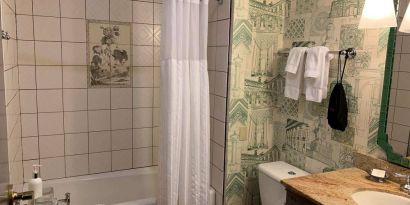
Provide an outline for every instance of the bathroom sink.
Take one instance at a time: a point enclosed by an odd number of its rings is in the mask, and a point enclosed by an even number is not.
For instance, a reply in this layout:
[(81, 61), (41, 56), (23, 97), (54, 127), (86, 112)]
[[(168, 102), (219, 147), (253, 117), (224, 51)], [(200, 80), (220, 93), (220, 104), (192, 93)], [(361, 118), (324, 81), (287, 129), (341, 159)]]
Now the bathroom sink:
[(400, 196), (387, 193), (383, 192), (373, 191), (358, 191), (360, 192), (356, 192), (351, 195), (354, 201), (359, 205), (385, 205), (389, 204), (400, 205), (410, 205), (410, 199), (405, 197)]

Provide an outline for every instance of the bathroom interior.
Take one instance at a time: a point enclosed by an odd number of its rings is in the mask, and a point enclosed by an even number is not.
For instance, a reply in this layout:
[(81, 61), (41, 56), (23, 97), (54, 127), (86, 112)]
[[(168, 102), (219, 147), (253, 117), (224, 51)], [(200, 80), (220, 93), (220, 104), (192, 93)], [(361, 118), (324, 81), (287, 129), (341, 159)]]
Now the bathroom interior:
[[(73, 0), (1, 0), (0, 11), (2, 38), (1, 44), (0, 101), (0, 205), (24, 204), (77, 205), (306, 205), (314, 204), (331, 205), (355, 204), (362, 205), (410, 205), (410, 13), (409, 0)], [(333, 127), (329, 119), (334, 91), (338, 85), (342, 85), (346, 105), (343, 129)], [(320, 98), (312, 100), (308, 90), (310, 77), (305, 76), (313, 61), (313, 69), (320, 69)], [(315, 49), (326, 52), (314, 62)], [(297, 94), (288, 88), (297, 81)], [(298, 75), (288, 70), (295, 63)]]

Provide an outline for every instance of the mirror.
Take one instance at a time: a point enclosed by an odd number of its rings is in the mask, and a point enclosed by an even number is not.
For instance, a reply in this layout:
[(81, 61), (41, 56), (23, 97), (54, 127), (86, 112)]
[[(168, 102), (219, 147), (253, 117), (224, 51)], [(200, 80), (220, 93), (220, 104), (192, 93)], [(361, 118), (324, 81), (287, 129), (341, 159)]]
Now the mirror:
[[(410, 74), (406, 70), (410, 65), (406, 60), (407, 56), (402, 54), (404, 50), (401, 49), (406, 47), (406, 43), (403, 39), (407, 40), (408, 36), (399, 33), (397, 36), (397, 28), (392, 28), (389, 37), (384, 82), (379, 125), (378, 136), (378, 145), (382, 147), (386, 153), (388, 161), (402, 166), (410, 168), (410, 145), (409, 141), (410, 137), (410, 103), (408, 103), (410, 99)], [(403, 16), (406, 8), (407, 8), (407, 1), (402, 1), (398, 4), (399, 16)]]

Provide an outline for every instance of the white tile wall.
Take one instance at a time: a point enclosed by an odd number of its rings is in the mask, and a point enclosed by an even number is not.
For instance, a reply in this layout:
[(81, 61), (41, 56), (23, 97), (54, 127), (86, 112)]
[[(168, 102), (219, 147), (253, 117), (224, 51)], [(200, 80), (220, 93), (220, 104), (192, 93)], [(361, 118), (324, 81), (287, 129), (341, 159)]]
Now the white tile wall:
[(208, 24), (208, 67), (210, 86), (210, 101), (211, 123), (211, 185), (216, 191), (216, 204), (223, 204), (224, 181), (225, 137), (225, 129), (226, 125), (225, 121), (226, 115), (227, 85), (228, 80), (229, 52), (230, 28), (230, 11), (231, 1), (225, 0), (222, 5), (216, 1), (212, 0), (209, 1)]
[[(2, 171), (8, 168), (9, 177), (3, 176), (3, 178), (8, 178), (11, 184), (16, 185), (21, 185), (23, 181), (23, 159), (31, 158), (35, 154), (36, 150), (30, 152), (22, 153), (22, 147), (30, 143), (36, 144), (36, 139), (32, 138), (22, 141), (22, 134), (21, 113), (20, 100), (22, 97), (32, 102), (33, 98), (32, 93), (20, 93), (19, 80), (19, 68), (17, 64), (18, 53), (17, 34), (16, 36), (17, 30), (15, 10), (15, 0), (1, 0), (1, 17), (2, 29), (8, 32), (11, 38), (7, 41), (2, 39), (2, 57), (0, 60), (2, 71), (1, 80), (2, 86), (0, 86), (2, 95), (4, 95), (1, 98), (3, 102), (1, 103), (3, 115), (1, 120), (2, 128), (2, 132), (0, 142), (3, 149), (6, 145), (8, 148), (8, 153), (2, 153), (3, 155), (2, 159), (6, 166), (8, 161), (8, 167), (2, 167)], [(33, 111), (33, 107), (27, 102), (24, 106), (24, 111)], [(26, 131), (30, 131), (29, 127), (26, 127)], [(21, 54), (25, 55), (28, 53), (22, 52)], [(9, 159), (4, 159), (5, 155)], [(20, 19), (20, 21), (27, 21)]]
[[(159, 118), (159, 48), (161, 5), (158, 1), (103, 0), (16, 0), (16, 24), (13, 34), (19, 33), (14, 39), (17, 45), (16, 56), (20, 69), (17, 76), (21, 86), (18, 96), (21, 108), (21, 127), (23, 158), (25, 180), (31, 177), (31, 163), (42, 163), (42, 178), (47, 179), (67, 177), (156, 165), (157, 141), (154, 145), (153, 130), (158, 130)], [(87, 20), (98, 20), (127, 22), (132, 25), (132, 43), (133, 51), (132, 86), (128, 88), (88, 88), (87, 75), (87, 39), (86, 28)], [(55, 170), (51, 169), (55, 166), (59, 167)]]
[[(390, 97), (390, 105), (388, 115), (388, 121), (387, 130), (389, 137), (389, 142), (392, 146), (394, 151), (402, 155), (407, 156), (409, 155), (410, 145), (410, 105), (410, 84), (408, 83), (410, 80), (410, 41), (410, 35), (399, 32), (396, 37), (396, 45), (394, 58), (393, 73)], [(404, 8), (399, 10), (399, 17), (402, 18), (409, 2), (409, 0), (400, 1), (400, 8)]]

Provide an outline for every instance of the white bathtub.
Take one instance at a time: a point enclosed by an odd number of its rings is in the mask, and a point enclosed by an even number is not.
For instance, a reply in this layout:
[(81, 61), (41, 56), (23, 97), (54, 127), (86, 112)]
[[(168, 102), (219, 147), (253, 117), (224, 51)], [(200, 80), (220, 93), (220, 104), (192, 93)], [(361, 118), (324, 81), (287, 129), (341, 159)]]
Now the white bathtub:
[[(71, 205), (156, 205), (155, 194), (156, 196), (157, 176), (157, 167), (146, 167), (148, 168), (143, 168), (106, 173), (74, 177), (44, 181), (43, 187), (53, 187), (55, 197), (59, 199), (65, 198), (65, 193), (68, 192), (71, 194)], [(215, 205), (215, 191), (211, 187), (210, 192), (210, 205)], [(25, 184), (25, 188), (27, 189), (27, 184)]]
[(54, 187), (55, 196), (59, 199), (63, 199), (66, 192), (71, 192), (71, 205), (151, 205), (155, 205), (155, 200), (157, 180), (157, 172), (156, 167), (147, 167), (149, 168), (144, 168), (106, 173), (83, 176), (52, 180), (48, 180), (44, 182), (44, 186)]

